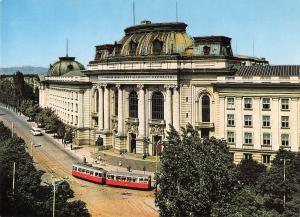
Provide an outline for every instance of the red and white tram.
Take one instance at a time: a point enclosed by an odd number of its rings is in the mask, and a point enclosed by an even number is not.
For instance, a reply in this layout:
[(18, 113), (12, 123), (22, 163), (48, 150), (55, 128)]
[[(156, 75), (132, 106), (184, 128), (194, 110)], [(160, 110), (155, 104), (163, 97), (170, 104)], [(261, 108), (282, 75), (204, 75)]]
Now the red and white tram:
[(111, 171), (106, 173), (106, 183), (107, 185), (124, 187), (131, 188), (142, 189), (149, 190), (151, 187), (151, 176), (147, 175), (132, 173), (121, 172), (115, 171)]
[(93, 167), (92, 165), (80, 163), (77, 163), (72, 166), (72, 175), (76, 177), (80, 178), (97, 183), (102, 184), (106, 184), (111, 186), (131, 188), (138, 189), (150, 190), (151, 188), (151, 176), (147, 175), (128, 172), (111, 171), (109, 172), (101, 168), (97, 167)]
[(72, 174), (73, 176), (81, 178), (87, 180), (97, 183), (101, 184), (105, 184), (105, 177), (106, 171), (101, 168), (97, 167), (94, 167), (91, 165), (81, 163), (77, 163), (72, 166)]

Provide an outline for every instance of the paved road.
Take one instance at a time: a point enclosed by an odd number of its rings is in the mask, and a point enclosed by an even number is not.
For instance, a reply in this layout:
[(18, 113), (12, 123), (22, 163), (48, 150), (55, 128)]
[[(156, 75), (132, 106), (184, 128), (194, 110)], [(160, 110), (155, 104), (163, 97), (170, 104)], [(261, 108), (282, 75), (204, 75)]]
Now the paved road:
[[(11, 122), (14, 121), (14, 128), (16, 133), (25, 140), (28, 145), (32, 140), (33, 142), (33, 154), (34, 160), (38, 163), (38, 167), (46, 172), (46, 178), (51, 178), (52, 175), (58, 179), (66, 178), (70, 184), (75, 193), (75, 199), (80, 199), (87, 203), (87, 206), (92, 216), (128, 216), (132, 217), (137, 216), (139, 217), (144, 216), (158, 216), (158, 214), (151, 205), (153, 204), (153, 192), (142, 191), (127, 189), (108, 187), (110, 186), (103, 186), (77, 179), (71, 176), (70, 173), (72, 164), (78, 160), (75, 157), (70, 155), (60, 147), (56, 145), (52, 138), (45, 136), (39, 136), (33, 137), (30, 132), (30, 125), (21, 118), (12, 112), (0, 107), (0, 121), (3, 121), (7, 126), (11, 126)], [(29, 144), (28, 151), (31, 153), (31, 146)]]

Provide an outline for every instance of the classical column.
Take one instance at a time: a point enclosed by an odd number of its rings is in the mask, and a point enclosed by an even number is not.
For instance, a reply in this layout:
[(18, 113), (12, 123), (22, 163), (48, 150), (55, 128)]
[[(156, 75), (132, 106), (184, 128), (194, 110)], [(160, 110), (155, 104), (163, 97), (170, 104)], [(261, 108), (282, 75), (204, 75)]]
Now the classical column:
[(104, 85), (104, 104), (103, 102), (104, 106), (104, 129), (105, 131), (109, 131), (109, 129), (110, 123), (109, 125), (110, 117), (110, 111), (109, 94), (109, 89), (107, 85)]
[(178, 131), (180, 130), (180, 107), (179, 103), (180, 105), (179, 94), (179, 89), (178, 91), (179, 87), (176, 84), (173, 90), (173, 124), (174, 128)]
[(165, 112), (166, 128), (167, 130), (171, 129), (169, 127), (169, 124), (172, 124), (172, 93), (170, 88), (172, 87), (169, 85), (165, 85), (166, 91), (166, 108)]
[(104, 109), (103, 104), (103, 89), (99, 84), (98, 89), (99, 99), (98, 118), (98, 129), (101, 130), (103, 129), (104, 116), (103, 116), (104, 114), (103, 107)]
[(83, 108), (84, 104), (84, 91), (82, 90), (80, 90), (79, 93), (78, 109), (78, 127), (81, 128), (85, 126), (83, 126), (84, 124), (84, 112), (83, 114), (84, 110)]
[(121, 85), (119, 84), (115, 86), (118, 88), (118, 135), (121, 136), (124, 134), (124, 129), (123, 112), (123, 90), (121, 89)]
[(138, 84), (137, 86), (139, 90), (138, 110), (139, 126), (138, 125), (139, 136), (137, 137), (141, 138), (144, 138), (145, 136), (145, 96), (144, 85), (142, 84)]

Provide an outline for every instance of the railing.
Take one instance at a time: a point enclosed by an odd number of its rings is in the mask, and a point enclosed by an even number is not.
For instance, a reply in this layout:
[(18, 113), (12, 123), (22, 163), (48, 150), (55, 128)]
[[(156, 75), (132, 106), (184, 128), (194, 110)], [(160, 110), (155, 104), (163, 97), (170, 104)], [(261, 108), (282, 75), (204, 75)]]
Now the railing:
[(214, 123), (210, 122), (196, 122), (195, 125), (196, 127), (201, 128), (214, 128)]
[(148, 121), (149, 125), (160, 125), (165, 126), (165, 120), (161, 119), (149, 119), (149, 123)]
[(233, 82), (236, 83), (250, 82), (257, 83), (267, 83), (265, 82), (272, 83), (279, 83), (283, 82), (296, 83), (300, 83), (300, 77), (298, 76), (286, 76), (282, 77), (278, 76), (218, 76), (217, 81), (219, 83)]
[(137, 118), (127, 118), (126, 117), (125, 122), (130, 123), (137, 123), (135, 124), (139, 123), (139, 119)]

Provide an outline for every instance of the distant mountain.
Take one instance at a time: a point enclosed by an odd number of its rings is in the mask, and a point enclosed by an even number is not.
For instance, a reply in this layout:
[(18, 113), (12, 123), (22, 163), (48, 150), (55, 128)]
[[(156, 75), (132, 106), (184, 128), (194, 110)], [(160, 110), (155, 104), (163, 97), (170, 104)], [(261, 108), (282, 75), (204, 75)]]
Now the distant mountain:
[(13, 74), (17, 71), (19, 71), (23, 73), (24, 74), (36, 74), (45, 75), (47, 73), (48, 69), (49, 68), (43, 67), (26, 66), (22, 66), (20, 67), (12, 67), (0, 68), (0, 75), (3, 74)]

